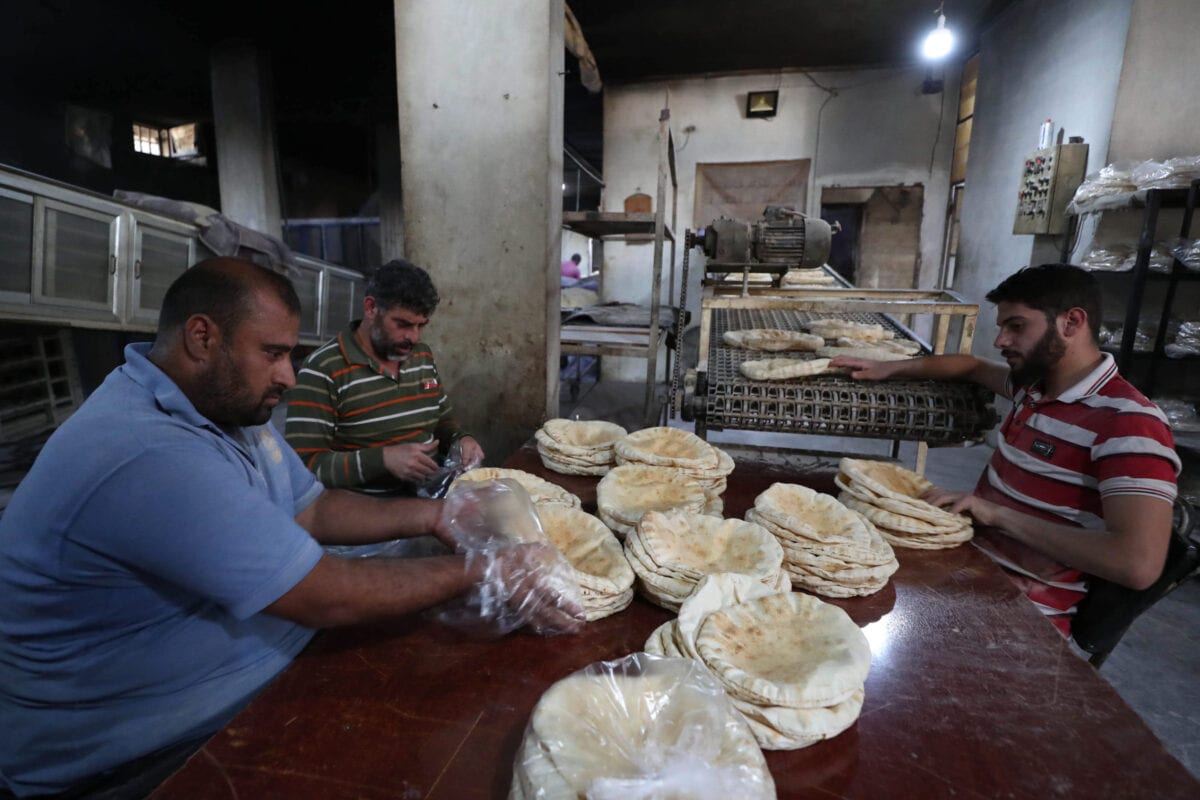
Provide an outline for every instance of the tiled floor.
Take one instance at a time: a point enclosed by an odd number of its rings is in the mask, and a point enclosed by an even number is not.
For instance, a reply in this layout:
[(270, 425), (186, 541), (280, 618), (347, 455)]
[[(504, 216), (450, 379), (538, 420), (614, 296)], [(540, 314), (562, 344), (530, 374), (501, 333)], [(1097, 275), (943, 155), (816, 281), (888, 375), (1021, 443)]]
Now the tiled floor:
[[(1158, 736), (1167, 748), (1195, 775), (1200, 778), (1200, 580), (1192, 580), (1146, 612), (1136, 621), (1099, 671)], [(644, 426), (642, 411), (642, 387), (600, 382), (573, 403), (565, 391), (561, 416), (585, 419), (607, 419), (633, 430)], [(717, 444), (778, 448), (779, 457), (796, 458), (796, 448), (815, 454), (849, 450), (866, 455), (889, 456), (890, 443), (820, 437), (801, 437), (738, 431), (711, 432), (709, 440)], [(985, 445), (931, 449), (925, 475), (945, 488), (964, 490), (972, 488), (990, 457), (992, 449)], [(915, 444), (902, 444), (899, 455), (901, 463), (915, 463)], [(1195, 482), (1185, 466), (1184, 484)], [(691, 424), (676, 420), (671, 425), (690, 429)]]

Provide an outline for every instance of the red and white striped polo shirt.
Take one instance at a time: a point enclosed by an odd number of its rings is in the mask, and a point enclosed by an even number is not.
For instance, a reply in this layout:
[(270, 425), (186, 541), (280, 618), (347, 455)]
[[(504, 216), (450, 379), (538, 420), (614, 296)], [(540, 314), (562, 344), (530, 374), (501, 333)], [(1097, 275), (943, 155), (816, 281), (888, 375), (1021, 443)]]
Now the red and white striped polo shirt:
[[(1099, 365), (1081, 381), (1054, 399), (1044, 400), (1040, 383), (1011, 390), (1014, 406), (1001, 428), (1001, 441), (974, 492), (980, 497), (1053, 522), (1091, 529), (1104, 529), (1102, 498), (1127, 494), (1148, 495), (1172, 504), (1177, 492), (1177, 477), (1181, 468), (1169, 425), (1162, 411), (1118, 374), (1113, 357), (1105, 352)], [(1070, 613), (1086, 591), (1083, 573), (1054, 562), (1005, 536), (1003, 542), (981, 541), (982, 550), (1003, 550), (992, 554), (1034, 580), (1022, 582), (1024, 592), (1049, 614)], [(1067, 619), (1062, 619), (1059, 627), (1065, 630)]]

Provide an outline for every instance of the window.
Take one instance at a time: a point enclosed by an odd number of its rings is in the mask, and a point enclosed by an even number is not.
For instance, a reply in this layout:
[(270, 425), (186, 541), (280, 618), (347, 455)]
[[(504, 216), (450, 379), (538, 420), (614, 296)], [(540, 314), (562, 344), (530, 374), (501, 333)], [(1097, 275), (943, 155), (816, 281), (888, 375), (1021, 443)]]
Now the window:
[(196, 123), (192, 123), (166, 128), (135, 122), (132, 127), (134, 152), (150, 155), (179, 159), (194, 159), (199, 156), (197, 141)]

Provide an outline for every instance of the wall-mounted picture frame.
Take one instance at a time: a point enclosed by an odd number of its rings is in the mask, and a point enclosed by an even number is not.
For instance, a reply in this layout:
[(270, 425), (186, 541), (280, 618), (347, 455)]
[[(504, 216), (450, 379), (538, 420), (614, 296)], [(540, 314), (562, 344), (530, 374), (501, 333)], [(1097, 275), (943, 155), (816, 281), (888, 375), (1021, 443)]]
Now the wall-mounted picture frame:
[(772, 117), (776, 115), (778, 104), (778, 90), (768, 90), (766, 91), (751, 91), (747, 93), (746, 110), (746, 118), (760, 117)]

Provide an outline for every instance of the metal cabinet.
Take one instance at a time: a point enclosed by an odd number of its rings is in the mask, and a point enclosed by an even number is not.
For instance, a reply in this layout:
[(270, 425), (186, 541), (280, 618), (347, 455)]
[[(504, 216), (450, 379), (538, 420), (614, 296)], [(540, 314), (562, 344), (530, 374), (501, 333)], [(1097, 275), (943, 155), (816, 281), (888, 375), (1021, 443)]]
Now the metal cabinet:
[(128, 272), (127, 315), (128, 320), (152, 323), (156, 322), (165, 292), (175, 279), (200, 259), (198, 252), (201, 248), (194, 230), (185, 225), (154, 219), (130, 212), (132, 236), (131, 268)]
[(87, 315), (118, 322), (120, 315), (116, 291), (118, 265), (124, 256), (120, 222), (120, 208), (106, 208), (100, 203), (88, 207), (37, 196), (34, 202), (33, 256), (33, 302), (71, 307)]
[(295, 257), (295, 270), (291, 277), (301, 303), (300, 334), (301, 339), (316, 339), (321, 336), (320, 321), (320, 310), (322, 299), (322, 267), (320, 262), (302, 257)]
[(0, 187), (0, 302), (11, 302), (26, 303), (30, 301), (32, 287), (34, 197), (30, 195)]
[(362, 316), (363, 284), (361, 279), (349, 273), (341, 273), (329, 268), (326, 272), (326, 301), (324, 309), (323, 330), (327, 338), (333, 337), (352, 320)]

